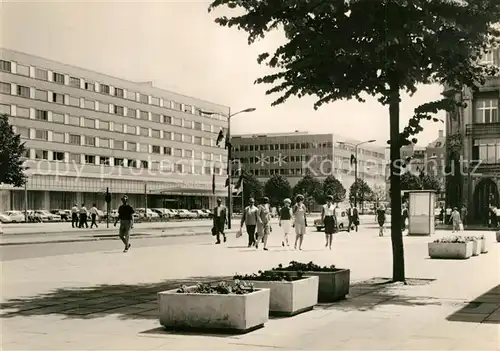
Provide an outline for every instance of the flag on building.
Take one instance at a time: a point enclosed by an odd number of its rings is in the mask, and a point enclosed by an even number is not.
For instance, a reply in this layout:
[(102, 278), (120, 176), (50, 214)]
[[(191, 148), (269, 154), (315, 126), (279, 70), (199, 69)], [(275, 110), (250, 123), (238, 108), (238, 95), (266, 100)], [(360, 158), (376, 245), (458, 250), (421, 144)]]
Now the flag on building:
[(224, 134), (222, 129), (221, 129), (218, 135), (216, 142), (216, 146), (220, 146), (219, 145), (222, 141), (224, 138)]
[(233, 192), (234, 194), (238, 195), (243, 192), (243, 172), (241, 168), (239, 170), (239, 177), (234, 187)]

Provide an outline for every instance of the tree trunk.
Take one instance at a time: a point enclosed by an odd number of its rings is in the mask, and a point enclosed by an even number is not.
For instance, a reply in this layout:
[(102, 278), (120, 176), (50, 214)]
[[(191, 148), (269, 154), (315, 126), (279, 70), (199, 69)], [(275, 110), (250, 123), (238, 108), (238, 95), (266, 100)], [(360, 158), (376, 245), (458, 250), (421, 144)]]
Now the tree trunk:
[(401, 223), (402, 219), (401, 210), (401, 168), (399, 134), (400, 95), (398, 84), (391, 84), (391, 93), (389, 110), (390, 114), (390, 138), (391, 142), (390, 149), (390, 184), (391, 190), (390, 194), (391, 200), (391, 235), (393, 259), (393, 281), (405, 281), (404, 249)]

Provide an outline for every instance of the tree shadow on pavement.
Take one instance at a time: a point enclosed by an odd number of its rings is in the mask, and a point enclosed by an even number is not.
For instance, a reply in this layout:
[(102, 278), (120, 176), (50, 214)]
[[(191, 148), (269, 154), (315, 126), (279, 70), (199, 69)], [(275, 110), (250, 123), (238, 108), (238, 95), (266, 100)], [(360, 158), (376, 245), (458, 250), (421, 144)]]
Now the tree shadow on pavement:
[(372, 278), (372, 279), (351, 284), (349, 294), (346, 299), (333, 303), (319, 303), (316, 307), (320, 309), (338, 310), (347, 312), (354, 311), (368, 311), (390, 305), (414, 307), (418, 306), (441, 305), (442, 301), (433, 297), (423, 296), (409, 296), (403, 292), (410, 290), (415, 286), (421, 286), (431, 284), (435, 279), (418, 279), (410, 278), (406, 280), (406, 285), (402, 283), (394, 283), (388, 278)]
[(184, 285), (194, 285), (200, 282), (216, 282), (232, 280), (232, 277), (221, 277), (207, 276), (205, 277), (192, 277), (185, 279), (167, 280), (156, 283), (129, 285), (125, 284), (115, 285), (101, 285), (90, 287), (63, 288), (51, 292), (30, 297), (6, 300), (0, 304), (1, 313), (0, 318), (9, 318), (21, 316), (60, 315), (75, 319), (90, 319), (117, 314), (122, 319), (158, 319), (157, 292), (174, 289)]
[(495, 324), (500, 324), (500, 284), (499, 284), (478, 297), (446, 318), (448, 321), (459, 322), (484, 323)]

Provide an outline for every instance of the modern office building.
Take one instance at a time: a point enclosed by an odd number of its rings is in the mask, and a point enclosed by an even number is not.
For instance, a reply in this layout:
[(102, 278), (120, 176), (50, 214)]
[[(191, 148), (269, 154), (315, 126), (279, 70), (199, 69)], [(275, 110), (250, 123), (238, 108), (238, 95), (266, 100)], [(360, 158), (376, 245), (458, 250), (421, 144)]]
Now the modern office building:
[[(487, 223), (488, 205), (500, 206), (500, 196), (499, 192), (500, 182), (500, 117), (499, 113), (500, 91), (500, 77), (491, 77), (486, 83), (475, 90), (465, 87), (460, 92), (445, 87), (444, 94), (466, 103), (466, 107), (447, 115), (446, 158), (447, 177), (446, 186), (447, 205), (452, 206), (460, 206), (464, 203), (468, 208), (470, 219), (479, 223)], [(500, 66), (500, 49), (497, 48), (483, 58), (484, 62)]]
[[(181, 95), (154, 87), (151, 82), (137, 83), (22, 53), (0, 49), (0, 113), (9, 115), (11, 124), (26, 143), (25, 165), (28, 178), (26, 186), (29, 209), (68, 209), (75, 203), (98, 203), (99, 208), (104, 208), (104, 193), (107, 187), (112, 194), (112, 208), (117, 208), (121, 194), (127, 194), (135, 207), (153, 207), (206, 208), (212, 205), (212, 171), (216, 174), (216, 193), (224, 195), (225, 169), (227, 150), (215, 146), (217, 135), (227, 124), (228, 107)], [(25, 189), (4, 187), (0, 191), (0, 209), (24, 209)]]
[[(239, 135), (231, 137), (234, 148), (234, 159), (241, 163), (242, 167), (252, 173), (263, 182), (270, 178), (274, 174), (280, 174), (287, 178), (293, 187), (304, 175), (308, 173), (323, 180), (329, 175), (333, 175), (342, 182), (343, 186), (348, 190), (354, 181), (354, 166), (351, 161), (351, 157), (355, 152), (355, 146), (359, 141), (332, 134), (311, 134), (299, 131), (292, 133), (248, 135)], [(378, 147), (374, 144), (370, 143), (358, 146), (358, 177), (365, 180), (372, 188), (376, 185), (385, 186), (385, 156), (384, 147)]]

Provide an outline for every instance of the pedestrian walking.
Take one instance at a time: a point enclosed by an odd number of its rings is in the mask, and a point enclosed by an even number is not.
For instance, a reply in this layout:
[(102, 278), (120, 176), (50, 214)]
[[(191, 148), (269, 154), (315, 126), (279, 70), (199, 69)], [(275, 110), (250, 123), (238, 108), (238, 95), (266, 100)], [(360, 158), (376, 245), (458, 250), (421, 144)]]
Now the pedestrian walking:
[(128, 252), (131, 246), (130, 241), (130, 232), (133, 227), (133, 217), (134, 211), (133, 207), (128, 204), (128, 198), (125, 194), (121, 199), (122, 203), (118, 209), (118, 215), (114, 223), (114, 227), (120, 220), (119, 236), (125, 247), (123, 252)]
[(445, 222), (448, 223), (450, 222), (451, 215), (453, 210), (452, 209), (449, 205), (447, 208), (446, 206), (445, 213)]
[(287, 198), (283, 201), (284, 205), (284, 206), (280, 208), (279, 213), (279, 226), (283, 229), (284, 235), (283, 241), (282, 242), (282, 246), (285, 247), (285, 244), (288, 248), (289, 246), (289, 242), (288, 238), (290, 233), (291, 233), (292, 223), (292, 217), (291, 200)]
[(224, 205), (222, 205), (222, 201), (219, 197), (217, 200), (217, 205), (214, 209), (213, 222), (213, 233), (216, 237), (216, 245), (221, 243), (220, 239), (220, 235), (222, 234), (224, 242), (226, 242), (226, 236), (224, 232), (225, 227), (228, 221), (227, 214), (228, 211)]
[(79, 218), (80, 222), (79, 224), (79, 228), (84, 228), (84, 227), (88, 228), (89, 227), (87, 221), (88, 212), (87, 209), (83, 203), (82, 203), (81, 207), (79, 211)]
[(271, 217), (271, 210), (269, 202), (269, 198), (264, 197), (258, 207), (257, 231), (256, 245), (254, 246), (258, 249), (259, 242), (262, 241), (263, 245), (263, 250), (268, 251), (267, 245), (268, 239), (269, 234), (270, 236), (271, 229), (270, 225)]
[(377, 220), (379, 227), (379, 236), (383, 236), (384, 234), (384, 227), (386, 219), (386, 213), (384, 205), (381, 205), (377, 210)]
[(452, 212), (450, 216), (450, 221), (452, 225), (452, 233), (460, 231), (460, 224), (462, 224), (460, 214), (457, 207), (454, 207)]
[(302, 250), (302, 246), (305, 233), (306, 235), (307, 219), (307, 209), (304, 203), (304, 196), (299, 194), (296, 198), (296, 203), (293, 208), (294, 221), (294, 225), (296, 236), (295, 241), (294, 248), (297, 249), (297, 243), (299, 246), (299, 250)]
[(464, 203), (464, 205), (462, 205), (460, 212), (461, 220), (464, 226), (467, 224), (467, 218), (468, 212), (467, 208)]
[(96, 220), (98, 215), (98, 211), (95, 202), (90, 210), (91, 220), (91, 224), (90, 228), (93, 228), (94, 224), (97, 229), (98, 227)]
[(254, 246), (256, 242), (255, 238), (255, 234), (258, 217), (258, 209), (255, 205), (255, 201), (252, 197), (249, 200), (249, 205), (244, 209), (241, 221), (241, 228), (243, 228), (243, 225), (246, 224), (246, 229), (248, 236), (248, 247)]
[(402, 231), (404, 232), (407, 228), (407, 221), (409, 225), (409, 215), (407, 205), (408, 204), (404, 203), (402, 205)]
[(348, 220), (349, 222), (347, 231), (350, 232), (350, 231), (353, 226), (355, 227), (355, 231), (358, 232), (359, 220), (359, 212), (357, 208), (352, 205), (354, 204), (350, 203), (350, 207), (348, 211)]
[[(326, 239), (325, 247), (329, 247), (330, 251), (332, 248), (333, 234), (337, 232), (337, 221), (335, 207), (333, 203), (333, 196), (328, 195), (326, 200), (326, 204), (322, 208), (321, 218), (324, 225), (325, 231), (325, 241)], [(349, 223), (350, 221), (349, 227), (351, 224), (351, 220), (349, 217)], [(352, 210), (352, 203), (351, 208)]]
[(71, 220), (72, 228), (78, 228), (79, 226), (79, 210), (76, 204), (74, 204), (71, 210)]

